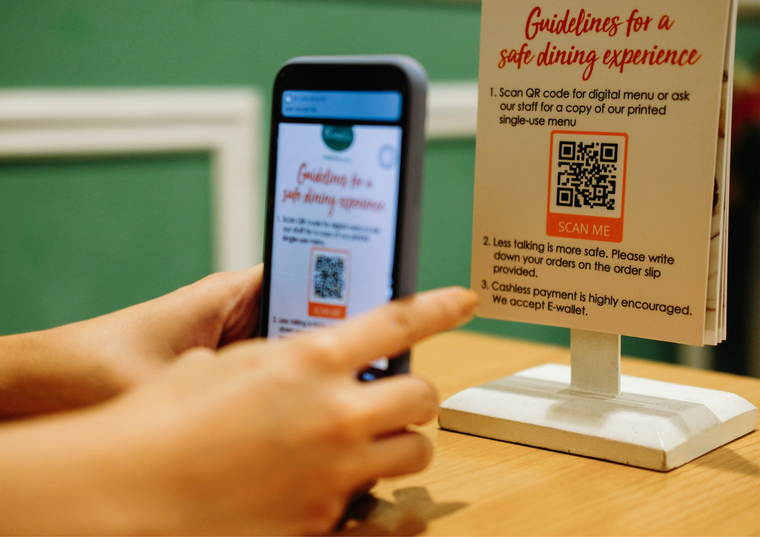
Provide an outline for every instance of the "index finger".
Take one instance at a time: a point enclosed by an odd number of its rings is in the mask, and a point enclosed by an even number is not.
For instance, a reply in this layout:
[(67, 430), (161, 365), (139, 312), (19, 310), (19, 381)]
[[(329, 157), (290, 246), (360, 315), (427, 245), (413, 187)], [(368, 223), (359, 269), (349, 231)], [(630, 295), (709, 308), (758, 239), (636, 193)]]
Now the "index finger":
[(421, 293), (394, 301), (373, 311), (329, 328), (313, 331), (288, 340), (297, 347), (296, 351), (312, 357), (326, 365), (330, 364), (348, 371), (360, 369), (371, 361), (384, 356), (393, 357), (409, 349), (413, 343), (431, 335), (459, 326), (472, 318), (479, 301), (475, 292), (458, 287), (452, 287)]

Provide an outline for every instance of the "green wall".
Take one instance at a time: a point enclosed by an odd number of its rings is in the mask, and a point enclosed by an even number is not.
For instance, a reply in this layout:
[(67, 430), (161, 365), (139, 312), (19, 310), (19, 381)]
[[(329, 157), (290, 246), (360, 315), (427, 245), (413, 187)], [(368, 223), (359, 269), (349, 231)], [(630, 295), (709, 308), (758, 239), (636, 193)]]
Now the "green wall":
[(406, 1), (230, 0), (2, 0), (0, 10), (0, 86), (78, 86), (242, 85), (268, 89), (280, 65), (292, 56), (314, 54), (406, 53), (415, 57), (425, 65), (431, 80), (477, 79), (477, 70), (480, 6)]
[[(258, 88), (268, 100), (271, 82), (280, 65), (290, 57), (307, 54), (404, 53), (419, 59), (433, 81), (477, 79), (480, 9), (479, 4), (429, 1), (309, 0), (5, 0), (0, 3), (0, 88), (194, 86), (241, 86)], [(208, 195), (209, 161), (205, 154), (142, 158), (0, 163), (0, 226), (2, 265), (0, 288), (0, 333), (38, 328), (93, 315), (145, 299), (196, 279), (211, 270)], [(421, 288), (469, 283), (474, 139), (431, 143), (427, 157), (419, 283)], [(568, 345), (569, 330), (477, 319), (467, 328)], [(624, 338), (624, 353), (674, 361), (675, 345)]]
[(58, 159), (0, 161), (0, 335), (47, 328), (107, 313), (160, 295), (203, 277), (211, 271), (210, 157), (205, 154), (146, 156), (138, 158)]
[(736, 58), (752, 68), (757, 72), (760, 68), (760, 12), (755, 8), (753, 17), (748, 15), (740, 18), (737, 24), (736, 47), (735, 54)]

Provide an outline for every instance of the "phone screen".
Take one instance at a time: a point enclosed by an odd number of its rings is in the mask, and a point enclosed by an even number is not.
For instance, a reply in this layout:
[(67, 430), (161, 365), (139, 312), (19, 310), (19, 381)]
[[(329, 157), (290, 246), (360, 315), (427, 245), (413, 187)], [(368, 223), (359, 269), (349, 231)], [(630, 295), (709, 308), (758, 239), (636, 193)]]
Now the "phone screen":
[[(274, 185), (270, 187), (270, 201), (273, 205), (271, 225), (271, 247), (267, 335), (271, 338), (286, 337), (303, 330), (335, 323), (378, 307), (394, 297), (393, 274), (401, 163), (403, 98), (398, 91), (331, 91), (294, 90), (282, 92), (281, 115), (277, 124)], [(372, 365), (380, 370), (385, 365), (382, 360)]]

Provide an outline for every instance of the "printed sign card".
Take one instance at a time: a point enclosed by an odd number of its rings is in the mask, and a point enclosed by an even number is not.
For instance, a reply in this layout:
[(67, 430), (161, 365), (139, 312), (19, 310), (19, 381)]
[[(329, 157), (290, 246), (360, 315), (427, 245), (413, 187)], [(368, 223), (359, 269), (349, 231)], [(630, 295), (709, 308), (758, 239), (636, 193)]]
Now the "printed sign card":
[(482, 12), (472, 265), (472, 287), (481, 293), (481, 316), (642, 337), (696, 345), (715, 344), (725, 338), (725, 275), (728, 172), (732, 66), (736, 10), (735, 1), (633, 1), (580, 3), (568, 1), (483, 0)]

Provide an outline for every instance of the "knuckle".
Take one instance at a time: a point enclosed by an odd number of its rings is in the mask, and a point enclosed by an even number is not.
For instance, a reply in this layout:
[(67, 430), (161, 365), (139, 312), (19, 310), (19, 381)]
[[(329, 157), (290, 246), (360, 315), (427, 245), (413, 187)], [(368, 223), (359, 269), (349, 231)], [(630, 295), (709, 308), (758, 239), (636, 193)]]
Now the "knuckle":
[(216, 272), (203, 277), (198, 283), (204, 287), (217, 288), (226, 288), (226, 285), (228, 277), (227, 273), (220, 272)]
[(317, 367), (322, 366), (331, 369), (339, 369), (346, 362), (345, 349), (339, 339), (329, 330), (318, 330), (308, 335), (307, 343), (308, 347), (308, 352), (304, 353), (312, 365)]

